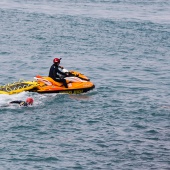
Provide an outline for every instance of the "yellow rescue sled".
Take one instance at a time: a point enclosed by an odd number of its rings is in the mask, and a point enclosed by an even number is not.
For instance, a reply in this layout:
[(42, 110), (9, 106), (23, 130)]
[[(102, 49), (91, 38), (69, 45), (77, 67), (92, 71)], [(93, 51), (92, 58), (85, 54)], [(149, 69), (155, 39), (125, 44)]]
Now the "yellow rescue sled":
[(24, 91), (28, 91), (37, 87), (38, 85), (38, 83), (34, 81), (28, 81), (20, 80), (20, 81), (9, 84), (8, 84), (1, 86), (0, 87), (0, 94), (7, 94), (9, 95), (23, 92)]

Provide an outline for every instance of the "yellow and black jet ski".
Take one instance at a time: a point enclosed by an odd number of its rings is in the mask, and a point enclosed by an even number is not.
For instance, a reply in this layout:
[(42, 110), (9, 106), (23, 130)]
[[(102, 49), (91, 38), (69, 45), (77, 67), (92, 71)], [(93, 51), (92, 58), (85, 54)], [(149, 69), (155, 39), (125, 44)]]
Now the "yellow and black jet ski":
[(39, 84), (35, 81), (30, 81), (20, 80), (20, 81), (9, 84), (8, 84), (1, 86), (0, 87), (0, 94), (7, 94), (9, 95), (23, 92), (24, 91), (28, 91), (37, 87), (38, 85)]
[(63, 93), (74, 94), (78, 94), (86, 92), (93, 89), (95, 86), (91, 81), (90, 83), (90, 79), (83, 74), (79, 72), (75, 71), (69, 71), (69, 76), (67, 77), (65, 77), (68, 87), (69, 88), (65, 88), (62, 83), (54, 81), (52, 78), (48, 77), (46, 77), (38, 75), (35, 77), (34, 77), (36, 80), (38, 84), (39, 85), (35, 88), (28, 91), (31, 91), (41, 93)]

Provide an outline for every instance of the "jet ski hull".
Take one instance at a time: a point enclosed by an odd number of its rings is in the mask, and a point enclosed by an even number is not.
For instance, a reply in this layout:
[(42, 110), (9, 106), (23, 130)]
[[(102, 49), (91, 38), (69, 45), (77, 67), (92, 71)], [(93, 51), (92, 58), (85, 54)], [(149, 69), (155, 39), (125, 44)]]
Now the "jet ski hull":
[[(91, 82), (90, 81), (87, 77), (80, 73), (75, 71), (77, 77), (71, 76), (73, 77), (67, 77), (65, 78), (68, 86), (68, 88), (65, 88), (61, 82), (57, 82), (52, 79), (53, 78), (48, 77), (36, 76), (35, 79), (36, 79), (39, 86), (36, 86), (38, 87), (31, 90), (29, 91), (33, 91), (39, 93), (59, 93), (76, 94), (85, 93), (95, 88), (95, 85)], [(78, 75), (82, 77), (83, 78), (79, 78)], [(73, 71), (72, 72), (73, 74)]]
[(34, 89), (29, 91), (40, 93), (56, 93), (71, 94), (76, 94), (85, 93), (95, 88), (95, 85), (92, 86), (88, 88), (84, 88), (70, 89), (71, 88), (63, 89), (52, 89), (52, 88), (47, 90), (43, 89), (36, 90)]

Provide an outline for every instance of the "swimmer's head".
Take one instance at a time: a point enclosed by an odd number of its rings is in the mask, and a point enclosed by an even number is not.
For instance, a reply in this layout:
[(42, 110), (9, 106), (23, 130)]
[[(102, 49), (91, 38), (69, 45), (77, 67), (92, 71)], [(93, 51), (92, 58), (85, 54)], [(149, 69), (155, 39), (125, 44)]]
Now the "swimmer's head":
[(29, 97), (26, 99), (26, 103), (30, 105), (32, 105), (34, 101), (33, 98)]

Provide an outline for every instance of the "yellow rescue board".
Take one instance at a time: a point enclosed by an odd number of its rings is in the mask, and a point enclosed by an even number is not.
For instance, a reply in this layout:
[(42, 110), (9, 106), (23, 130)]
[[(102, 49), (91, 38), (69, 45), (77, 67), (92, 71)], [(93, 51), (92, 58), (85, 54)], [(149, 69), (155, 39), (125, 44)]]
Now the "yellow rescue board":
[(35, 81), (22, 81), (24, 80), (16, 82), (9, 84), (5, 84), (7, 85), (0, 86), (0, 94), (8, 94), (8, 95), (20, 93), (24, 91), (28, 91), (37, 87), (38, 85), (39, 84)]

